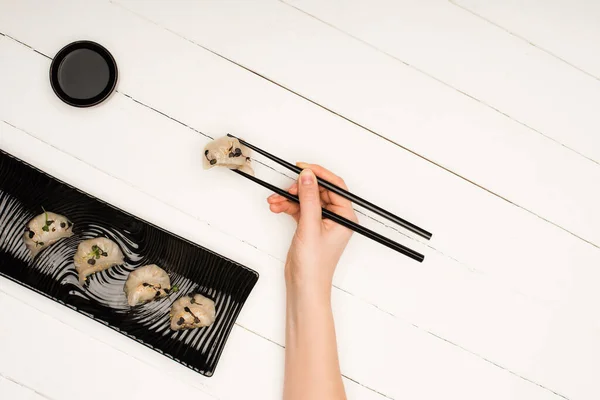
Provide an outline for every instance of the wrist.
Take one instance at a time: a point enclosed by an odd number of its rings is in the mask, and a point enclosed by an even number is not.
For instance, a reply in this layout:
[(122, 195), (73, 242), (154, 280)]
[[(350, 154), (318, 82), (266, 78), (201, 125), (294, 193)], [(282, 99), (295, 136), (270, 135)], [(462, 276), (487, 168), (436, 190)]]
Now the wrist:
[(323, 304), (323, 302), (330, 303), (332, 286), (330, 282), (325, 282), (314, 279), (300, 279), (297, 277), (286, 277), (286, 287), (288, 299), (303, 302), (314, 301)]

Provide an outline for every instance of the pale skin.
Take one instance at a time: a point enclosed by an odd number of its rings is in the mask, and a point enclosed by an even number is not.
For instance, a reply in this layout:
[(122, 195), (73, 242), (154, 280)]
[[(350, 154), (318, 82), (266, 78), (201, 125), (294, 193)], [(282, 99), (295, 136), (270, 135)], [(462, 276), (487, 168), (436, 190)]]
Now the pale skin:
[(316, 180), (317, 176), (347, 190), (345, 182), (339, 177), (319, 165), (302, 163), (297, 163), (302, 170), (297, 183), (287, 190), (292, 194), (299, 195), (300, 205), (292, 202), (277, 194), (272, 195), (267, 199), (272, 212), (289, 214), (296, 221), (297, 227), (286, 259), (285, 276), (287, 293), (286, 300), (286, 338), (284, 400), (329, 400), (346, 399), (340, 371), (335, 330), (331, 305), (331, 291), (334, 272), (340, 258), (352, 234), (350, 230), (321, 217), (322, 207), (353, 221), (358, 222), (350, 201), (343, 198), (318, 186)]

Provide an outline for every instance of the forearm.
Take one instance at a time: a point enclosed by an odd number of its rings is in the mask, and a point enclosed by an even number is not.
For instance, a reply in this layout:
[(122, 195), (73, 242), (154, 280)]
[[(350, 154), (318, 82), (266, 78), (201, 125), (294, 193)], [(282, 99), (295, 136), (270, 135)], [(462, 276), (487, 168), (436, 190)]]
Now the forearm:
[(305, 289), (288, 283), (286, 326), (286, 350), (284, 400), (312, 399), (317, 400), (323, 399), (329, 400), (346, 399), (340, 372), (334, 324), (329, 291), (317, 291), (309, 288)]

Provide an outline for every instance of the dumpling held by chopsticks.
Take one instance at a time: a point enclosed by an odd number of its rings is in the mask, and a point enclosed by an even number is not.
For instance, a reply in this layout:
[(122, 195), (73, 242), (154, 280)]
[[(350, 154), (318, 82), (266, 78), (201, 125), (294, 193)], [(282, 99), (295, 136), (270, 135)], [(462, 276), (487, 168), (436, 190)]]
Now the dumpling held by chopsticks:
[(237, 138), (226, 136), (215, 140), (206, 145), (204, 152), (203, 165), (205, 170), (216, 166), (220, 166), (232, 169), (236, 169), (251, 175), (255, 175), (251, 166), (250, 151), (247, 147), (241, 145)]

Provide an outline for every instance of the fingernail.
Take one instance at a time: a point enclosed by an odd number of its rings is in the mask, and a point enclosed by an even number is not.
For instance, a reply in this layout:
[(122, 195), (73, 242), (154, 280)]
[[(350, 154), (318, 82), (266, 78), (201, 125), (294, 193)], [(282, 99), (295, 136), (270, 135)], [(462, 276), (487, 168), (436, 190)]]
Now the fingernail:
[(314, 176), (313, 172), (309, 169), (305, 169), (301, 172), (300, 176), (300, 180), (303, 185), (309, 185), (314, 183)]
[(275, 198), (274, 197), (278, 194), (274, 193), (270, 195), (270, 197), (269, 195), (267, 199)]

